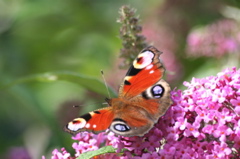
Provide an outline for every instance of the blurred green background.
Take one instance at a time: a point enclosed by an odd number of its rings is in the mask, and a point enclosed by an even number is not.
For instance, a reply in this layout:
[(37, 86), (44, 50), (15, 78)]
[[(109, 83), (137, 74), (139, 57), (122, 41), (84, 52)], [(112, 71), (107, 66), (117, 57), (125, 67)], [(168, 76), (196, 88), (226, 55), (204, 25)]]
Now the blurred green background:
[[(148, 42), (164, 52), (163, 59), (167, 69), (167, 78), (173, 87), (183, 88), (181, 83), (194, 77), (199, 78), (214, 74), (231, 65), (238, 66), (239, 56), (240, 44), (230, 55), (229, 51), (220, 56), (190, 56), (187, 52), (189, 34), (197, 27), (202, 27), (210, 25), (221, 19), (232, 18), (238, 25), (240, 16), (239, 1), (229, 0), (231, 1), (207, 0), (198, 1), (186, 0), (181, 1), (171, 0), (124, 0), (120, 1), (102, 0), (67, 0), (0, 0), (0, 123), (0, 158), (39, 158), (43, 155), (50, 159), (51, 151), (55, 148), (66, 147), (67, 150), (71, 151), (72, 140), (70, 135), (64, 132), (62, 128), (67, 122), (80, 114), (102, 107), (102, 103), (108, 94), (102, 82), (100, 70), (103, 69), (108, 83), (116, 90), (125, 74), (126, 70), (119, 70), (118, 66), (120, 62), (118, 57), (121, 47), (121, 41), (119, 37), (120, 24), (116, 22), (119, 9), (122, 5), (129, 5), (137, 9), (143, 28), (143, 33), (146, 37)], [(81, 105), (74, 109), (72, 105)], [(238, 27), (236, 34), (240, 34)]]

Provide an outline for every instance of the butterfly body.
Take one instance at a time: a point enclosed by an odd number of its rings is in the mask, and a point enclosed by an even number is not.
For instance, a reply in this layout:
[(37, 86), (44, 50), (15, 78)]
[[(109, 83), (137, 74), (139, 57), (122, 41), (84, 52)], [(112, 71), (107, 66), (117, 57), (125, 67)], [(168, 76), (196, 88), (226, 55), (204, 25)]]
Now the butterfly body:
[(148, 132), (158, 120), (161, 116), (165, 114), (172, 102), (170, 96), (170, 87), (167, 82), (161, 79), (163, 75), (165, 70), (160, 60), (160, 52), (154, 47), (150, 46), (143, 50), (134, 61), (132, 65), (126, 75), (120, 87), (119, 91), (119, 95), (117, 98), (107, 99), (108, 107), (93, 111), (77, 118), (70, 122), (66, 125), (65, 130), (70, 133), (75, 135), (77, 133), (83, 131), (90, 131), (96, 133), (109, 129), (116, 134), (124, 136), (142, 136)]

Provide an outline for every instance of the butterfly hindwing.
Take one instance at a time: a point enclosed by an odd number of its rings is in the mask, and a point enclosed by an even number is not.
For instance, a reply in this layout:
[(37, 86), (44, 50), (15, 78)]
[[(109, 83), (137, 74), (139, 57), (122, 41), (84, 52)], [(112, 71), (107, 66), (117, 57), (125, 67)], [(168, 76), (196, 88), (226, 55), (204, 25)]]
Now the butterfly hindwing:
[[(165, 114), (172, 102), (170, 97), (170, 93), (171, 89), (167, 82), (162, 79), (144, 91), (141, 95), (134, 97), (129, 101), (124, 99), (118, 98), (112, 98), (112, 106), (115, 113), (113, 121), (110, 127), (110, 130), (117, 134), (124, 136), (142, 136), (148, 132), (158, 120), (161, 116)], [(121, 107), (118, 105), (124, 105)]]
[(116, 98), (108, 99), (107, 101), (109, 105), (108, 107), (91, 112), (77, 118), (67, 124), (64, 130), (74, 135), (77, 133), (83, 131), (88, 131), (96, 133), (109, 129), (116, 134), (124, 136), (142, 136), (148, 132), (158, 120), (162, 116), (163, 116), (172, 103), (170, 96), (170, 92), (171, 90), (169, 84), (162, 79), (165, 69), (162, 64), (160, 58), (161, 52), (154, 47), (153, 46), (149, 46), (139, 53), (139, 54), (128, 71), (119, 90), (119, 96)]

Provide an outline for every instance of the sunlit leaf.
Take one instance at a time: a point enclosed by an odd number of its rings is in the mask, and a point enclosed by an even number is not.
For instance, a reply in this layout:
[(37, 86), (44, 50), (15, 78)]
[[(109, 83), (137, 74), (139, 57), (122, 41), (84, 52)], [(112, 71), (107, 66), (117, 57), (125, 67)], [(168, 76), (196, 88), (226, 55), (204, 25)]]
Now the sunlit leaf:
[[(60, 72), (50, 72), (41, 74), (37, 74), (29, 76), (24, 77), (16, 80), (6, 85), (5, 87), (9, 87), (18, 84), (25, 83), (33, 81), (46, 82), (53, 82), (58, 80), (62, 80), (78, 84), (83, 87), (94, 92), (107, 96), (109, 96), (108, 95), (105, 84), (99, 80), (93, 77), (88, 76), (81, 74), (68, 71), (62, 71)], [(110, 95), (113, 96), (117, 95), (116, 94), (116, 92), (110, 87), (108, 87)]]
[(116, 148), (114, 148), (111, 146), (106, 146), (104, 147), (103, 147), (99, 149), (94, 151), (90, 151), (85, 153), (83, 153), (76, 159), (89, 159), (95, 156), (96, 156), (107, 153), (114, 153), (116, 152)]

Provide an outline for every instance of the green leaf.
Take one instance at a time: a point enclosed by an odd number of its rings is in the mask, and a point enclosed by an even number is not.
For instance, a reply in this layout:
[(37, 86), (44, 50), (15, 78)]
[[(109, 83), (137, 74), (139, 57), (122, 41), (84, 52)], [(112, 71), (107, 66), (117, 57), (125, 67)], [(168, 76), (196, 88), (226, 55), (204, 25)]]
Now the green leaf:
[[(47, 82), (51, 82), (59, 80), (62, 80), (70, 82), (81, 85), (83, 87), (92, 91), (103, 95), (108, 96), (108, 94), (104, 83), (97, 79), (93, 77), (88, 76), (81, 74), (68, 71), (62, 71), (60, 72), (49, 72), (41, 74), (37, 74), (21, 78), (14, 81), (4, 86), (3, 88), (10, 87), (14, 85), (29, 82), (34, 81)], [(116, 96), (116, 92), (110, 87), (108, 87), (110, 95), (112, 96)]]
[(104, 147), (103, 147), (97, 150), (93, 151), (86, 152), (80, 155), (77, 159), (89, 159), (95, 156), (107, 153), (114, 153), (116, 152), (116, 148), (114, 148), (111, 146), (106, 146)]

